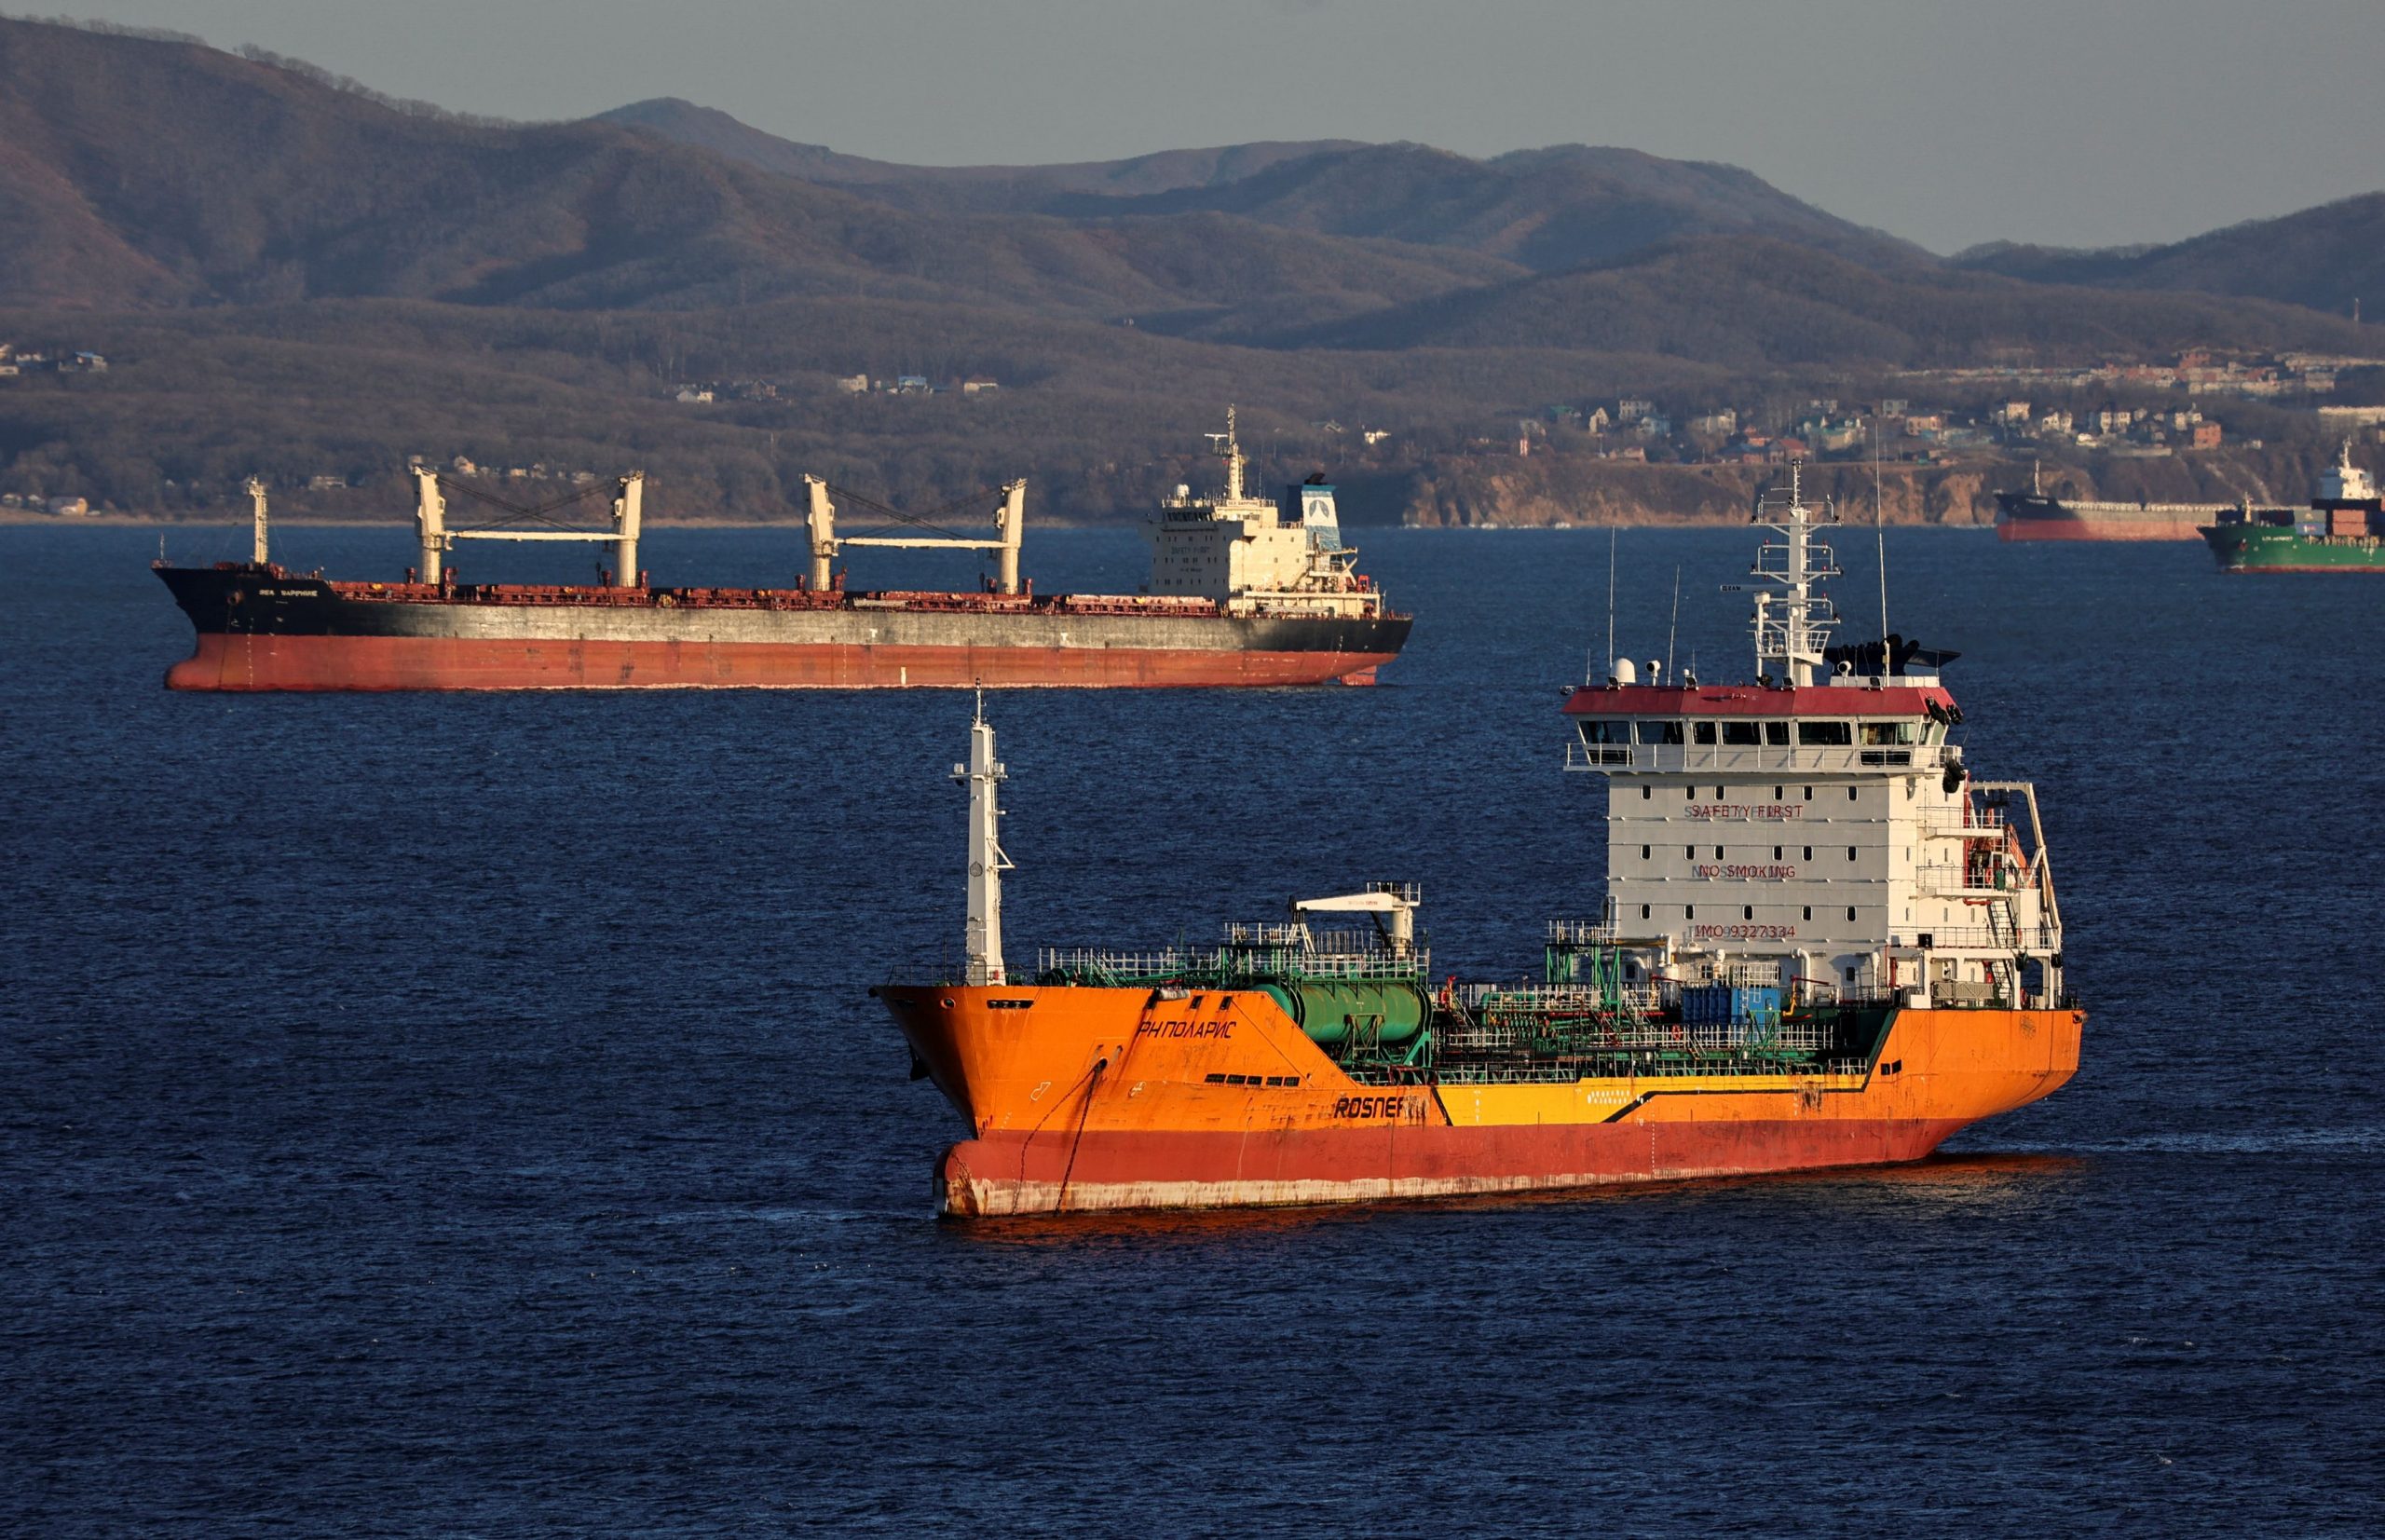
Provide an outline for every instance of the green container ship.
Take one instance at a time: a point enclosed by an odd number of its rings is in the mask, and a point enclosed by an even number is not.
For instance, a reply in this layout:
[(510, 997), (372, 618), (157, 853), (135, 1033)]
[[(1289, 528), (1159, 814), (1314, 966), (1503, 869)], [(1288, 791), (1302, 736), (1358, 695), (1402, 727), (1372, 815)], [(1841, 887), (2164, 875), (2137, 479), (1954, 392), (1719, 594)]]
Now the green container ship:
[(2337, 462), (2321, 475), (2310, 509), (2301, 511), (2289, 510), (2228, 511), (2217, 524), (2198, 528), (2224, 572), (2385, 572), (2385, 507), (2368, 472), (2351, 464), (2350, 441), (2346, 441)]

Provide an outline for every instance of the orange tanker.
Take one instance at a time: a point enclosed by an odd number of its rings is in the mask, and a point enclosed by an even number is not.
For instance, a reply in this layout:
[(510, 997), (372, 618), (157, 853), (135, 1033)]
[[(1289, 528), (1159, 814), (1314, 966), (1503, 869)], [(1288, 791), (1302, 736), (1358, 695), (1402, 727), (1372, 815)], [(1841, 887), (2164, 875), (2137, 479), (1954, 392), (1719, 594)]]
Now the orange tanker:
[(1004, 776), (981, 711), (963, 779), (972, 800), (968, 964), (961, 978), (879, 988), (916, 1061), (961, 1113), (971, 1136), (944, 1154), (935, 1183), (940, 1211), (958, 1216), (1331, 1202), (1526, 1191), (1918, 1159), (1959, 1128), (2049, 1095), (2077, 1070), (2084, 1015), (2063, 988), (2060, 920), (2034, 792), (2025, 784), (1973, 782), (1953, 740), (1962, 716), (1936, 673), (1950, 657), (1891, 638), (1854, 647), (1826, 647), (1829, 613), (1815, 586), (1833, 567), (1792, 483), (1786, 503), (1758, 510), (1779, 535), (1755, 564), (1757, 682), (1709, 687), (1618, 660), (1608, 678), (1571, 692), (1569, 767), (1601, 775), (1608, 790), (1608, 882), (1598, 919), (1550, 922), (1539, 979), (1510, 985), (1436, 985), (1412, 889), (1392, 884), (1297, 904), (1283, 921), (1230, 925), (1217, 946), (1154, 952), (1046, 951), (1029, 978), (1014, 979), (1002, 960), (996, 786)]

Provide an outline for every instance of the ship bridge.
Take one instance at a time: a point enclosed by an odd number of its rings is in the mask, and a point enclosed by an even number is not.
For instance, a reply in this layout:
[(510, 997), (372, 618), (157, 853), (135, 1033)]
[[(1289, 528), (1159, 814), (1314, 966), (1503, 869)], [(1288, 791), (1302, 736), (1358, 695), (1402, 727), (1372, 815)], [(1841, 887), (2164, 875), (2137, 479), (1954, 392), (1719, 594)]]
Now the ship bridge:
[(1220, 497), (1196, 496), (1188, 484), (1161, 503), (1150, 591), (1152, 594), (1209, 599), (1232, 614), (1327, 614), (1363, 618), (1383, 613), (1383, 598), (1356, 569), (1356, 549), (1342, 544), (1330, 487), (1318, 479), (1296, 489), (1289, 518), (1276, 501), (1248, 495), (1245, 483), (1247, 460), (1239, 446), (1235, 410), (1229, 406), (1225, 433), (1208, 435), (1224, 465), (1224, 488)]
[(1972, 783), (1956, 742), (1963, 714), (1937, 672), (1956, 656), (1893, 636), (1845, 647), (1828, 645), (1836, 620), (1817, 584), (1835, 569), (1793, 481), (1788, 499), (1758, 508), (1779, 538), (1766, 544), (1740, 592), (1753, 592), (1757, 682), (1725, 685), (1662, 679), (1662, 664), (1617, 658), (1605, 680), (1572, 688), (1562, 710), (1574, 728), (1566, 768), (1606, 777), (1608, 843), (1604, 923), (1633, 941), (1635, 976), (1684, 983), (1747, 982), (1751, 971), (1806, 995), (1897, 996), (1914, 1004), (2050, 1006), (2060, 999), (2060, 923), (2033, 790), (2023, 783)]

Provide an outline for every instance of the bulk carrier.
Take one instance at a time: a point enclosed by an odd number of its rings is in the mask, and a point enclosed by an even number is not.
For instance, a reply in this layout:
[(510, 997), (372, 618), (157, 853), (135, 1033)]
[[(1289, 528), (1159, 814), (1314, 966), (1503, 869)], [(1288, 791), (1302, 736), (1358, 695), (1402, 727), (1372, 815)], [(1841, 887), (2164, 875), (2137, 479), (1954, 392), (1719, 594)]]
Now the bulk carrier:
[(1997, 492), (1998, 538), (2005, 541), (2195, 540), (2200, 527), (2232, 511), (2228, 505), (2072, 500), (2044, 494), (2035, 469), (2031, 490)]
[(2369, 473), (2352, 464), (2348, 439), (2336, 463), (2320, 475), (2309, 510), (2226, 510), (2215, 523), (2199, 531), (2225, 573), (2385, 573), (2385, 503)]
[[(340, 580), (293, 572), (268, 560), (264, 488), (252, 482), (255, 524), (252, 560), (196, 568), (157, 564), (157, 572), (198, 631), (196, 651), (166, 675), (170, 688), (199, 690), (439, 690), (513, 688), (1250, 686), (1367, 683), (1402, 649), (1412, 621), (1390, 610), (1341, 539), (1331, 487), (1316, 477), (1277, 501), (1245, 495), (1245, 461), (1229, 410), (1227, 432), (1211, 436), (1226, 467), (1223, 496), (1203, 497), (1183, 486), (1160, 508), (1152, 579), (1139, 594), (1036, 594), (1019, 575), (1025, 482), (1013, 482), (996, 493), (990, 538), (920, 534), (839, 538), (832, 493), (900, 520), (908, 517), (809, 477), (810, 574), (791, 588), (656, 587), (638, 565), (644, 478), (634, 473), (615, 483), (608, 528), (567, 529), (548, 516), (585, 493), (541, 507), (516, 505), (423, 467), (416, 470), (420, 565), (397, 582)], [(446, 557), (464, 539), (595, 541), (611, 547), (614, 566), (591, 585), (463, 584)], [(850, 591), (837, 561), (852, 547), (959, 548), (994, 553), (1000, 575), (981, 592)], [(484, 528), (453, 528), (447, 515), (450, 492), (495, 504), (500, 522)]]
[(980, 703), (968, 762), (952, 770), (971, 797), (966, 963), (956, 975), (878, 988), (915, 1058), (967, 1124), (934, 1173), (938, 1211), (953, 1216), (1302, 1204), (1501, 1192), (1916, 1160), (1961, 1127), (2046, 1097), (2076, 1070), (2084, 1015), (2065, 987), (2061, 921), (2034, 791), (2026, 783), (1973, 781), (1953, 739), (1963, 715), (1937, 672), (1952, 656), (1899, 640), (1830, 648), (1833, 610), (1816, 585), (1834, 570), (1794, 483), (1757, 510), (1773, 533), (1753, 566), (1756, 682), (1716, 687), (1616, 660), (1609, 679), (1570, 689), (1567, 767), (1604, 780), (1608, 879), (1596, 916), (1549, 921), (1538, 978), (1493, 985), (1437, 980), (1414, 889), (1393, 883), (1298, 904), (1278, 920), (1227, 925), (1218, 945), (1152, 951), (1051, 950), (1014, 974), (1002, 956), (997, 787), (1006, 778)]

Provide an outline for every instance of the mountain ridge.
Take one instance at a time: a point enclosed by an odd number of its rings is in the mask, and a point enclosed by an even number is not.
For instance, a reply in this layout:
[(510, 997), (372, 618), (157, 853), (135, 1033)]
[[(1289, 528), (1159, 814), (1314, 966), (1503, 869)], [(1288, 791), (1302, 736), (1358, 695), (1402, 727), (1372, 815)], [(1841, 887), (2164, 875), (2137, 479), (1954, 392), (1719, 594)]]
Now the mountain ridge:
[(2346, 198), (2272, 218), (2249, 220), (2171, 243), (2102, 248), (2062, 248), (1999, 242), (1970, 248), (1951, 259), (1952, 266), (2034, 281), (2142, 291), (2191, 292), (2278, 301), (2340, 316), (2362, 295), (2385, 296), (2385, 190)]

